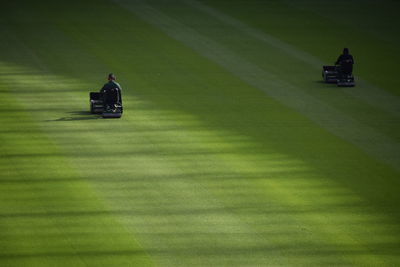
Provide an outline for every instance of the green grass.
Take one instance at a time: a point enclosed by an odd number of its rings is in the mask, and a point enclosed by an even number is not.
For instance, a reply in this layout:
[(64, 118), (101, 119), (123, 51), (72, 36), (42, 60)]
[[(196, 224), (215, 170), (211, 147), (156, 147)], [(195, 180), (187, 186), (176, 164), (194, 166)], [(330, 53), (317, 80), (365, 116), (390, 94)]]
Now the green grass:
[[(318, 265), (395, 266), (400, 264), (399, 191), (399, 81), (395, 78), (399, 38), (396, 32), (399, 21), (394, 12), (397, 2), (387, 1), (378, 6), (367, 0), (362, 8), (357, 8), (361, 1), (346, 1), (347, 10), (335, 18), (340, 5), (321, 1), (128, 1), (124, 0), (58, 1), (31, 2), (22, 0), (5, 3), (0, 28), (0, 112), (0, 266), (243, 266), (313, 266)], [(114, 72), (123, 87), (124, 115), (120, 120), (105, 120), (88, 113), (88, 92), (100, 89), (108, 72)], [(343, 46), (348, 46), (356, 58), (357, 88), (340, 88), (320, 83), (320, 65), (332, 63)]]

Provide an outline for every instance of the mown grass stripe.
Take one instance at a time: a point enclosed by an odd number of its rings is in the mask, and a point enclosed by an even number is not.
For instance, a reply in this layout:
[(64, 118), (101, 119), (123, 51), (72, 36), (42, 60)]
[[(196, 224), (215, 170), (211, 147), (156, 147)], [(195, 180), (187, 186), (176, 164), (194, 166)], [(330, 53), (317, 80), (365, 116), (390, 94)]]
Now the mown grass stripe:
[[(0, 95), (2, 99), (2, 115), (0, 119), (2, 126), (14, 132), (0, 132), (2, 154), (0, 158), (0, 265), (5, 266), (100, 266), (110, 264), (118, 264), (122, 265), (139, 264), (151, 265), (147, 254), (114, 218), (97, 194), (84, 178), (78, 175), (60, 149), (46, 135), (38, 126), (36, 121), (19, 105), (11, 95), (2, 91)], [(19, 107), (19, 112), (6, 110), (11, 104), (13, 108)], [(9, 87), (2, 82), (0, 88), (3, 90)], [(25, 131), (26, 126), (30, 126), (30, 132)]]
[[(6, 62), (0, 62), (0, 71), (7, 74), (7, 78), (0, 81), (1, 100), (2, 104), (1, 111), (3, 115), (0, 119), (2, 126), (0, 133), (1, 145), (0, 206), (0, 225), (2, 229), (0, 245), (0, 265), (13, 266), (79, 266), (142, 265), (149, 266), (153, 264), (148, 255), (140, 246), (131, 233), (126, 230), (109, 210), (104, 201), (95, 189), (73, 164), (65, 150), (54, 137), (51, 130), (56, 130), (57, 126), (48, 127), (51, 122), (56, 123), (58, 119), (73, 107), (79, 109), (82, 97), (80, 93), (73, 93), (73, 87), (85, 85), (85, 83), (52, 74), (52, 70), (31, 46), (22, 42), (16, 33), (10, 37), (14, 40), (12, 45), (19, 48), (16, 57), (24, 55), (24, 61), (31, 63), (36, 68), (30, 68)], [(84, 92), (85, 100), (88, 92)], [(54, 99), (54, 95), (60, 96)], [(70, 130), (75, 131), (72, 126)]]
[[(309, 53), (303, 51), (292, 45), (282, 41), (275, 37), (263, 31), (249, 26), (242, 22), (198, 1), (194, 0), (185, 0), (181, 2), (199, 10), (212, 17), (216, 18), (223, 23), (231, 26), (235, 28), (240, 32), (285, 52), (286, 53), (306, 63), (315, 70), (318, 75), (323, 65), (330, 65), (330, 62), (325, 62)], [(398, 107), (400, 101), (400, 97), (389, 92), (381, 88), (374, 86), (364, 79), (356, 77), (357, 86), (348, 90), (342, 91), (345, 93), (355, 97), (374, 107), (390, 113), (399, 117), (400, 115), (400, 110)], [(286, 74), (291, 76), (291, 73)], [(356, 64), (356, 71), (358, 64)]]
[[(397, 180), (397, 175), (388, 167), (367, 156), (352, 145), (344, 142), (294, 111), (281, 105), (211, 61), (111, 2), (105, 1), (82, 1), (75, 7), (66, 1), (49, 4), (60, 6), (67, 12), (57, 14), (56, 27), (51, 23), (43, 23), (40, 33), (51, 34), (51, 42), (46, 43), (47, 35), (29, 35), (31, 26), (17, 32), (48, 69), (46, 73), (37, 73), (28, 53), (24, 60), (13, 53), (7, 56), (8, 73), (21, 74), (30, 73), (34, 76), (14, 75), (7, 76), (14, 87), (13, 92), (42, 130), (62, 151), (53, 154), (55, 159), (64, 155), (75, 171), (94, 188), (112, 218), (122, 224), (129, 238), (135, 237), (157, 263), (166, 266), (305, 265), (334, 265), (398, 263), (398, 226), (396, 226), (398, 195), (392, 180)], [(121, 120), (102, 120), (83, 112), (87, 107), (87, 88), (103, 77), (87, 72), (92, 67), (97, 70), (116, 69), (124, 88), (134, 89), (125, 91), (126, 112)], [(103, 211), (83, 213), (79, 209), (56, 213), (61, 220), (76, 215), (87, 218), (81, 223), (94, 224)], [(167, 1), (151, 1), (159, 9), (172, 7), (171, 15), (180, 16), (173, 8), (184, 8)], [(131, 247), (124, 249), (120, 242), (112, 243), (130, 260), (139, 253)], [(40, 170), (38, 180), (26, 186), (31, 188), (52, 183)], [(88, 258), (88, 264), (101, 265), (102, 261), (89, 250), (79, 254)], [(118, 252), (111, 249), (98, 250), (107, 257)], [(69, 254), (49, 255), (56, 262)], [(79, 64), (69, 61), (68, 57), (79, 58)], [(35, 213), (30, 217), (43, 218), (44, 213)], [(8, 152), (15, 159), (24, 154)], [(47, 79), (48, 84), (42, 89), (41, 79)], [(41, 157), (52, 158), (46, 151), (42, 151)], [(190, 17), (197, 13), (184, 7)], [(13, 218), (28, 218), (17, 212)], [(13, 47), (10, 41), (5, 47), (8, 52)], [(30, 255), (20, 253), (28, 261)], [(60, 100), (55, 102), (54, 91)], [(111, 258), (104, 265), (113, 263)], [(89, 240), (84, 234), (81, 240)], [(34, 100), (36, 107), (29, 105)], [(109, 54), (117, 49), (119, 53)], [(73, 175), (73, 181), (80, 177)]]
[(119, 0), (114, 0), (118, 3), (130, 10), (137, 16), (159, 28), (171, 37), (187, 45), (202, 55), (217, 63), (249, 84), (267, 93), (268, 95), (282, 103), (296, 110), (332, 133), (351, 143), (356, 145), (370, 155), (388, 164), (395, 169), (400, 170), (400, 144), (394, 140), (375, 130), (358, 122), (332, 107), (331, 107), (296, 87), (280, 79), (274, 75), (260, 68), (256, 65), (242, 58), (216, 42), (200, 34), (195, 30), (169, 17), (165, 14), (149, 5), (141, 2), (130, 3)]

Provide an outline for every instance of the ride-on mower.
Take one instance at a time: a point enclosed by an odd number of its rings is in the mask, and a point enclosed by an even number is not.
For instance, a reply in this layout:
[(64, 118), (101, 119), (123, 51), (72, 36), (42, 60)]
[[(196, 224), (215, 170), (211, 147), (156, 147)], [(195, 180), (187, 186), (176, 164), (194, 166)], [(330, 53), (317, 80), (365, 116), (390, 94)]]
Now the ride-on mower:
[(102, 118), (119, 118), (122, 116), (123, 110), (120, 90), (117, 88), (104, 93), (96, 92), (90, 92), (90, 112), (94, 114), (102, 114)]
[(323, 80), (324, 78), (325, 83), (335, 83), (340, 87), (351, 87), (355, 86), (354, 76), (350, 73), (352, 72), (345, 71), (340, 67), (342, 66), (323, 66), (322, 74)]
[(323, 80), (324, 78), (325, 83), (337, 83), (337, 80), (338, 74), (336, 66), (323, 66), (322, 74)]

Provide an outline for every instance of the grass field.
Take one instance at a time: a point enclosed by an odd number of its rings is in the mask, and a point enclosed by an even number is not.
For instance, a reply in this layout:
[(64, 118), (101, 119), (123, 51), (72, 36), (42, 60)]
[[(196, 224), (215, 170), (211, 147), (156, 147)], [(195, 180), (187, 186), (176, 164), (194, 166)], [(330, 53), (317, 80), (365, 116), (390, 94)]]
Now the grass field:
[[(79, 0), (39, 1), (17, 0), (3, 3), (0, 29), (0, 266), (396, 266), (400, 266), (400, 85), (398, 70), (400, 59), (400, 1), (238, 0)], [(122, 119), (103, 119), (89, 113), (88, 92), (100, 90), (109, 72), (114, 72), (123, 88), (124, 112)], [(355, 58), (356, 88), (341, 88), (321, 82), (321, 66), (333, 64), (343, 47), (348, 47)]]

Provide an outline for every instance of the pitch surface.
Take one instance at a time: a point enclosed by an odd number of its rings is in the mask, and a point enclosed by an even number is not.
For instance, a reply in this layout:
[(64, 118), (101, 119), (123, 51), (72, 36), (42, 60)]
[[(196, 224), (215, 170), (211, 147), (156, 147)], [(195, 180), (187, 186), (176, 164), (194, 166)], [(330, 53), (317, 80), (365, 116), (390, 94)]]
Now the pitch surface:
[[(152, 1), (105, 0), (77, 1), (21, 1), (4, 2), (0, 28), (0, 123), (0, 266), (273, 266), (348, 265), (395, 266), (400, 264), (399, 253), (400, 92), (396, 64), (400, 61), (398, 3), (394, 1), (238, 1)], [(108, 72), (114, 72), (123, 88), (125, 114), (119, 120), (106, 120), (88, 113), (88, 92), (100, 89)], [(344, 46), (349, 47), (356, 60), (355, 70), (357, 86), (353, 88), (339, 88), (321, 83), (320, 72), (322, 64), (331, 64)]]

